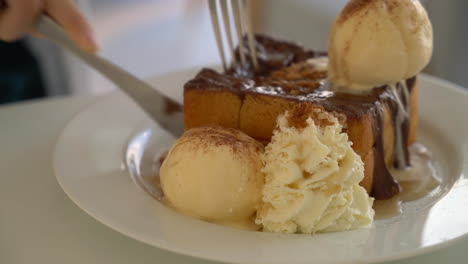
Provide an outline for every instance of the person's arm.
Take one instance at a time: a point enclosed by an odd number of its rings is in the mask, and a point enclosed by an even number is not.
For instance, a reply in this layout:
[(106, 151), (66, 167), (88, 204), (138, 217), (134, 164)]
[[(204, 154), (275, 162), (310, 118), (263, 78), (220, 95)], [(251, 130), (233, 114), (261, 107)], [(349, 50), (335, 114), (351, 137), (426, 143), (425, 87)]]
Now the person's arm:
[(6, 8), (4, 7), (0, 9), (0, 40), (7, 41), (14, 41), (20, 38), (27, 33), (31, 33), (34, 21), (42, 13), (46, 14), (60, 24), (73, 40), (84, 50), (93, 52), (98, 48), (90, 26), (72, 0), (0, 0)]

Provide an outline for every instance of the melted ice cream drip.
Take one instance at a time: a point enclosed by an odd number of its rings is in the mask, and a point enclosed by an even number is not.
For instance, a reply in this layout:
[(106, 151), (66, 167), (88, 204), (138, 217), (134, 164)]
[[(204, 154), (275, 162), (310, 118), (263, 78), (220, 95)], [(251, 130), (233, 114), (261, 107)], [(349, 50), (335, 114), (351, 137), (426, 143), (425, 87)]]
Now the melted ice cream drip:
[(390, 85), (391, 91), (395, 100), (396, 104), (395, 131), (394, 157), (395, 161), (395, 167), (398, 169), (403, 169), (407, 167), (406, 161), (409, 157), (406, 157), (407, 153), (405, 149), (407, 146), (408, 142), (404, 142), (408, 139), (403, 136), (404, 130), (404, 123), (408, 120), (410, 116), (409, 99), (409, 93), (407, 85), (405, 80), (394, 85)]

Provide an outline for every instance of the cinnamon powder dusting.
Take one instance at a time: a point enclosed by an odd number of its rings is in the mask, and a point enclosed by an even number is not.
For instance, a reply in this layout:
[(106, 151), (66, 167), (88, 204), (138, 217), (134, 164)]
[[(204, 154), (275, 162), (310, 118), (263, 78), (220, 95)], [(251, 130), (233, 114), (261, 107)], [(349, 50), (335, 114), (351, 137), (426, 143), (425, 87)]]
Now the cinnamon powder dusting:
[(401, 2), (395, 1), (388, 1), (386, 2), (387, 8), (388, 9), (390, 13), (394, 12), (395, 10), (401, 6)]
[(356, 13), (365, 8), (370, 4), (376, 0), (351, 0), (345, 7), (342, 12), (338, 21), (338, 22), (342, 23), (344, 22)]
[(311, 118), (316, 125), (322, 127), (334, 125), (334, 123), (332, 120), (332, 114), (326, 112), (322, 106), (318, 106), (307, 102), (296, 105), (288, 112), (288, 121), (289, 125), (298, 129), (302, 129), (308, 126), (307, 119)]
[(211, 146), (228, 146), (235, 154), (242, 154), (259, 152), (263, 151), (264, 146), (259, 142), (243, 133), (239, 130), (235, 129), (222, 127), (217, 125), (208, 125), (187, 130), (183, 137), (178, 140), (181, 141), (192, 141), (195, 147), (201, 150), (209, 150)]

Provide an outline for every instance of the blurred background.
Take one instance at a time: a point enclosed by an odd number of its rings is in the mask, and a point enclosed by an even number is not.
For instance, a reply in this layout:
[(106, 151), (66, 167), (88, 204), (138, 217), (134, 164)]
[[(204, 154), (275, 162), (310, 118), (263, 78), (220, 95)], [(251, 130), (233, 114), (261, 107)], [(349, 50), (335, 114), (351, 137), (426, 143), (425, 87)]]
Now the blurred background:
[[(77, 3), (91, 21), (101, 45), (100, 54), (118, 64), (141, 78), (145, 78), (163, 73), (219, 63), (218, 53), (212, 31), (206, 0), (77, 0)], [(0, 43), (0, 104), (50, 96), (71, 95), (100, 94), (116, 89), (112, 84), (76, 59), (45, 40), (29, 37), (14, 43)], [(253, 0), (253, 12), (256, 31), (303, 43), (307, 47), (325, 51), (330, 24), (348, 0)], [(468, 74), (464, 72), (468, 67), (468, 32), (465, 27), (468, 23), (468, 1), (464, 0), (424, 1), (434, 26), (435, 38), (435, 52), (431, 63), (425, 71), (468, 88)]]

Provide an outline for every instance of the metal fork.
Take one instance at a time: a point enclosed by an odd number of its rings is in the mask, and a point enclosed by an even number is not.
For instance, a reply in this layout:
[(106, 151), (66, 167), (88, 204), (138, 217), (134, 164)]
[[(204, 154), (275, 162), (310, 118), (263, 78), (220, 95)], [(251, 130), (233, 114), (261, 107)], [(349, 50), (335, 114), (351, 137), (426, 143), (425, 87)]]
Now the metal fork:
[[(227, 45), (229, 49), (229, 53), (232, 59), (233, 64), (239, 63), (236, 58), (235, 54), (235, 50), (233, 42), (233, 35), (231, 31), (231, 19), (233, 19), (235, 31), (238, 42), (240, 63), (245, 65), (246, 61), (245, 48), (243, 44), (243, 36), (247, 35), (249, 54), (254, 68), (258, 68), (258, 62), (257, 57), (250, 13), (250, 2), (247, 0), (209, 0), (209, 5), (212, 24), (217, 44), (224, 70), (228, 69), (227, 57), (225, 51), (224, 39), (227, 39)], [(220, 24), (223, 23), (225, 38), (223, 38)]]

